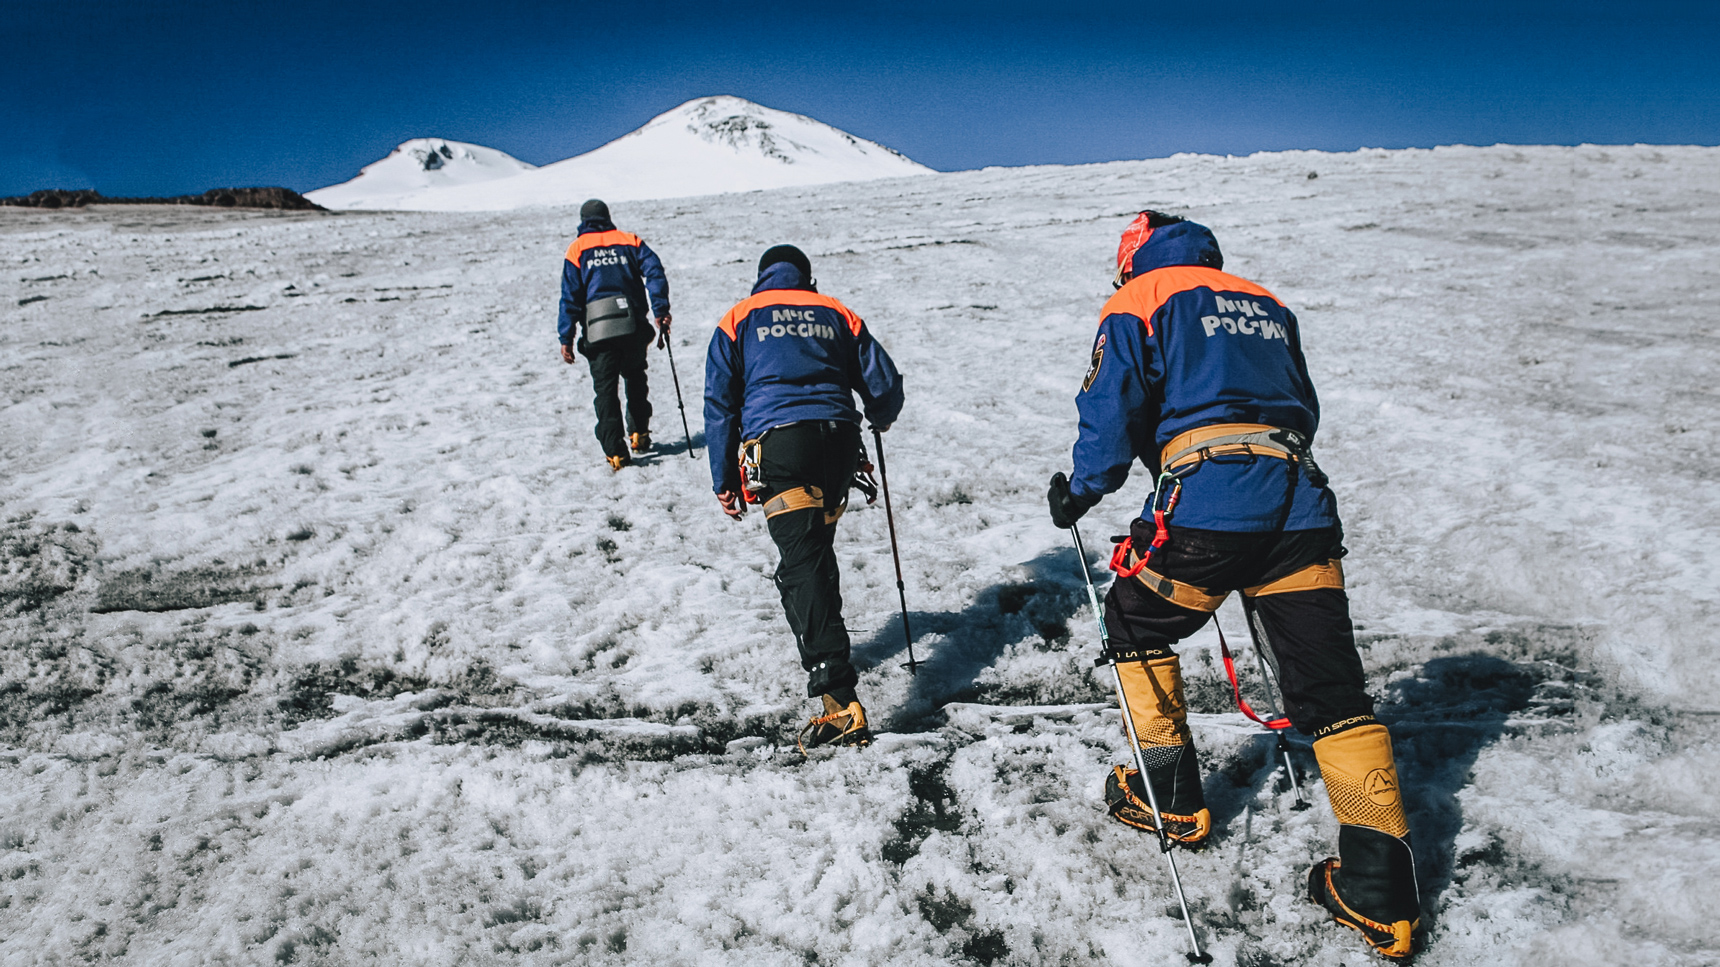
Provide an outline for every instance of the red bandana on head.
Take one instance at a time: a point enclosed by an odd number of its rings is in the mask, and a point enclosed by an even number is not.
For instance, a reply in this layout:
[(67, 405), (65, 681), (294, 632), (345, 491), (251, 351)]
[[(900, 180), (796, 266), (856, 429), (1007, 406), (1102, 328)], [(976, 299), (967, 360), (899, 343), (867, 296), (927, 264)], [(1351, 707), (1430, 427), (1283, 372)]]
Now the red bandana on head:
[(1143, 211), (1139, 213), (1122, 234), (1117, 253), (1117, 264), (1115, 281), (1120, 284), (1125, 273), (1129, 271), (1134, 254), (1147, 242), (1153, 232), (1151, 224), (1152, 212)]

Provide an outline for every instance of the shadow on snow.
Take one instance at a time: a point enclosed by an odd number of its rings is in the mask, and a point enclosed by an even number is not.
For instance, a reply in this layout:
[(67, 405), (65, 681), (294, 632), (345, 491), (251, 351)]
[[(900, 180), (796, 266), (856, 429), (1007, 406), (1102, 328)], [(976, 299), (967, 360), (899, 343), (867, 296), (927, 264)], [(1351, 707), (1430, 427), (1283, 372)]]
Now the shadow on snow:
[[(904, 702), (892, 715), (891, 728), (900, 732), (938, 728), (942, 706), (949, 702), (990, 700), (1000, 704), (1037, 703), (1036, 697), (980, 685), (975, 678), (995, 664), (1011, 644), (1038, 639), (1034, 647), (1041, 650), (1098, 649), (1086, 636), (1070, 635), (1069, 620), (1086, 600), (1073, 548), (1045, 552), (1021, 566), (1029, 573), (1026, 581), (995, 584), (978, 593), (973, 603), (959, 612), (910, 612), (908, 617), (919, 664)], [(863, 671), (890, 662), (906, 662), (908, 653), (899, 612), (867, 639), (852, 646), (851, 661)]]

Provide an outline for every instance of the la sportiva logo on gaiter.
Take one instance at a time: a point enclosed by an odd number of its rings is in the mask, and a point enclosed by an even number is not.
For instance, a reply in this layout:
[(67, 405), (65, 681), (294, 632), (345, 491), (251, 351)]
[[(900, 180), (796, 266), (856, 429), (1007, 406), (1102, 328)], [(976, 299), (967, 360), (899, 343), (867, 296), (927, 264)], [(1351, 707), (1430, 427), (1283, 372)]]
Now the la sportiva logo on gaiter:
[(1386, 806), (1397, 802), (1399, 797), (1398, 785), (1393, 770), (1378, 768), (1371, 771), (1364, 780), (1364, 791), (1370, 801), (1377, 805)]

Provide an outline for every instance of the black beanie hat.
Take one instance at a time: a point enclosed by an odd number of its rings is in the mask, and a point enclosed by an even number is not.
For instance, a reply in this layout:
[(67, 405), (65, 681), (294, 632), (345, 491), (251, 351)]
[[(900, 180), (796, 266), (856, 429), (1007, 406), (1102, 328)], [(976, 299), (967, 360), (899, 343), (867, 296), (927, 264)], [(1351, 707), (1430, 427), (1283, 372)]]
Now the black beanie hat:
[(580, 210), (580, 216), (582, 220), (600, 219), (606, 221), (612, 221), (608, 206), (602, 200), (593, 198), (583, 203)]
[(812, 279), (809, 259), (801, 250), (792, 245), (783, 244), (770, 247), (761, 258), (757, 270), (761, 274), (772, 265), (785, 262), (794, 265), (801, 273), (803, 282), (810, 283)]

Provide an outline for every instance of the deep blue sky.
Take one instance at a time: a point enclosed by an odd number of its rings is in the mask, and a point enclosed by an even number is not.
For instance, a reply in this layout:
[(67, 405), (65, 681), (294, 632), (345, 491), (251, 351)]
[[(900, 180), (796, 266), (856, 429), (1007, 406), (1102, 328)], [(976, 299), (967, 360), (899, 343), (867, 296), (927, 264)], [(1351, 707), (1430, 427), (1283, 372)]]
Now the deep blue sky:
[(692, 97), (725, 92), (811, 116), (891, 146), (937, 169), (1158, 157), (1181, 151), (1237, 153), (1290, 148), (1344, 149), (1466, 143), (1720, 143), (1720, 3), (1310, 2), (946, 3), (857, 0), (829, 8), (814, 2), (526, 2), (522, 0), (311, 1), (294, 3), (0, 0), (8, 35), (0, 66), (0, 196), (46, 187), (94, 187), (109, 195), (184, 193), (219, 186), (280, 184), (303, 191), (344, 180), (409, 137), (439, 136), (492, 146), (539, 165), (591, 150)]

